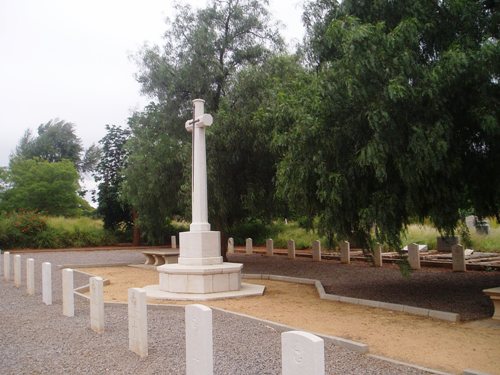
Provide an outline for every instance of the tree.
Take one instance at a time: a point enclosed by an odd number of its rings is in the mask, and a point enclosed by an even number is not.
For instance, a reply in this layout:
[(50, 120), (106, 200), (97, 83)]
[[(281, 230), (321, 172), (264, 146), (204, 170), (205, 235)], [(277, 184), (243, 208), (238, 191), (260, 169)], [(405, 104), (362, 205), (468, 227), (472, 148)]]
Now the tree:
[(27, 159), (15, 159), (11, 163), (7, 179), (9, 187), (0, 195), (0, 208), (7, 211), (18, 210), (28, 210), (41, 212), (48, 215), (56, 215), (73, 216), (81, 212), (83, 202), (77, 193), (78, 185), (78, 174), (73, 164), (68, 160), (51, 163), (45, 160)]
[(34, 136), (30, 130), (26, 130), (17, 147), (14, 157), (26, 159), (38, 158), (52, 162), (58, 162), (64, 160), (70, 160), (78, 170), (82, 161), (80, 155), (83, 150), (80, 139), (75, 134), (74, 124), (63, 120), (55, 119), (42, 124), (38, 128), (38, 135)]
[(115, 230), (123, 223), (128, 229), (133, 225), (132, 214), (132, 208), (123, 198), (121, 192), (121, 187), (123, 183), (123, 171), (126, 165), (127, 154), (124, 146), (130, 135), (130, 131), (114, 125), (106, 125), (106, 135), (99, 142), (100, 146), (99, 150), (100, 157), (93, 175), (98, 187), (97, 203), (98, 203), (97, 213), (103, 218), (105, 228), (111, 230)]
[(310, 78), (310, 84), (297, 81), (292, 90), (280, 96), (274, 105), (275, 121), (281, 125), (276, 132), (276, 143), (281, 146), (282, 158), (278, 170), (278, 185), (282, 194), (290, 197), (297, 210), (313, 209), (320, 217), (323, 230), (333, 230), (342, 238), (356, 237), (363, 246), (370, 247), (371, 234), (375, 224), (375, 238), (398, 248), (400, 244), (400, 233), (411, 220), (429, 217), (439, 229), (445, 232), (454, 232), (462, 209), (472, 207), (479, 216), (498, 215), (500, 206), (500, 177), (496, 171), (500, 161), (499, 91), (500, 57), (497, 16), (493, 1), (454, 1), (432, 2), (422, 1), (378, 2), (347, 0), (341, 4), (318, 0), (312, 4), (319, 6), (324, 19), (311, 17), (318, 20), (310, 30), (311, 49), (316, 59), (316, 78)]
[[(251, 0), (240, 1), (226, 0), (214, 0), (207, 8), (194, 12), (188, 7), (177, 7), (178, 13), (166, 34), (164, 48), (155, 47), (143, 49), (140, 55), (141, 71), (138, 76), (143, 92), (155, 98), (157, 103), (149, 105), (144, 112), (135, 114), (130, 122), (132, 137), (127, 147), (130, 151), (129, 162), (125, 172), (127, 182), (124, 189), (131, 203), (138, 209), (141, 226), (149, 237), (159, 240), (165, 235), (164, 227), (174, 215), (183, 215), (188, 218), (190, 193), (190, 138), (184, 127), (185, 121), (192, 116), (191, 101), (196, 98), (206, 99), (206, 108), (217, 120), (220, 108), (224, 97), (235, 87), (237, 74), (249, 66), (261, 64), (282, 47), (282, 41), (276, 29), (270, 25), (269, 14), (264, 6), (267, 2)], [(226, 178), (216, 176), (227, 183), (232, 181), (231, 170)], [(212, 219), (222, 225), (226, 218), (222, 217)], [(239, 202), (240, 196), (230, 195)]]

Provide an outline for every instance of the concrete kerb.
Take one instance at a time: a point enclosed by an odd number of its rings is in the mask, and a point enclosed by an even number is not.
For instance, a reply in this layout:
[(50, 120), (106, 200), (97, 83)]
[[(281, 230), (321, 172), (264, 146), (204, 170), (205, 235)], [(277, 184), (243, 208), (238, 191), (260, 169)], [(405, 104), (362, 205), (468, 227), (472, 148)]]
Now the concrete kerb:
[(460, 321), (460, 315), (456, 313), (434, 310), (405, 305), (384, 302), (350, 297), (325, 293), (324, 288), (319, 280), (275, 275), (259, 274), (242, 274), (242, 278), (251, 279), (267, 279), (271, 280), (289, 282), (312, 285), (314, 284), (321, 299), (352, 304), (403, 312), (413, 315), (429, 317), (434, 319), (443, 320), (451, 322), (456, 322)]
[(386, 357), (373, 354), (367, 354), (367, 356), (373, 358), (381, 360), (398, 365), (401, 365), (423, 371), (438, 375), (453, 375), (452, 373), (444, 372), (437, 370), (428, 368), (410, 363), (400, 361), (396, 360)]

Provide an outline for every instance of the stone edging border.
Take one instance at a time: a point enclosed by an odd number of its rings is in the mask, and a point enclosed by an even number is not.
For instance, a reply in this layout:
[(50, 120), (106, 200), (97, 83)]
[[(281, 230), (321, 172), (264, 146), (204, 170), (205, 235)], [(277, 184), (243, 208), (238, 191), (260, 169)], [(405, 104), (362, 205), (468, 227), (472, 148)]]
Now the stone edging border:
[(315, 285), (321, 299), (354, 304), (365, 306), (378, 308), (407, 313), (413, 315), (417, 315), (452, 322), (456, 322), (460, 321), (460, 315), (456, 313), (428, 309), (411, 306), (364, 299), (341, 296), (342, 295), (327, 294), (319, 280), (284, 276), (263, 274), (242, 274), (242, 278), (281, 281), (312, 285)]

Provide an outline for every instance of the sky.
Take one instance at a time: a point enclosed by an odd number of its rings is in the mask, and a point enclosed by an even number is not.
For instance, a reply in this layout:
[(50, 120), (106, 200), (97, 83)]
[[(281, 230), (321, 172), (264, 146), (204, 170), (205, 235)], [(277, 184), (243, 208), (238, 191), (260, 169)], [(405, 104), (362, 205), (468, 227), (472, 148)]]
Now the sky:
[[(142, 109), (149, 99), (140, 95), (140, 87), (133, 77), (138, 70), (136, 63), (130, 58), (146, 43), (150, 45), (161, 44), (162, 36), (167, 29), (165, 18), (173, 16), (173, 0), (0, 0), (0, 166), (8, 166), (9, 157), (27, 128), (35, 132), (39, 125), (53, 119), (58, 118), (75, 124), (76, 133), (86, 148), (100, 140), (105, 134), (105, 124), (126, 125), (127, 119), (133, 111)], [(282, 22), (282, 34), (290, 45), (300, 40), (304, 33), (301, 18), (303, 0), (270, 0), (270, 10), (275, 19)], [(178, 2), (191, 4), (195, 9), (206, 6), (206, 0), (185, 0)]]

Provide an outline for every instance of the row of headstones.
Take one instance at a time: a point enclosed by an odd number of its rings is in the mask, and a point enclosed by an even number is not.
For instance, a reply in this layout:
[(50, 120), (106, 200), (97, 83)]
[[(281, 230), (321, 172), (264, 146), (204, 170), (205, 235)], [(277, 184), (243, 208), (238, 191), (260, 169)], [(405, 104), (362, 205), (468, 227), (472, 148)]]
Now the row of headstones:
[[(347, 240), (340, 243), (340, 253), (341, 263), (346, 264), (350, 264), (351, 259), (350, 252), (350, 244)], [(312, 257), (313, 261), (321, 261), (321, 243), (318, 239), (312, 242)], [(295, 259), (296, 255), (295, 240), (288, 240), (287, 243), (288, 258)], [(378, 267), (382, 267), (382, 247), (378, 246), (374, 252), (374, 264)], [(274, 245), (272, 239), (266, 239), (266, 256), (273, 256), (274, 252)], [(246, 238), (245, 254), (253, 254), (253, 242), (251, 238)], [(234, 253), (234, 238), (228, 238), (228, 253)]]
[[(193, 304), (186, 306), (185, 311), (186, 369), (186, 374), (213, 375), (213, 357), (212, 310), (204, 305)], [(313, 375), (325, 375), (324, 356), (324, 343), (323, 339), (307, 332), (295, 331), (283, 332), (281, 336), (282, 348), (282, 374), (289, 375), (297, 375), (307, 373)], [(128, 293), (128, 315), (129, 349), (141, 357), (148, 357), (147, 315), (146, 290), (138, 288), (129, 288)], [(104, 315), (103, 279), (99, 277), (89, 277), (90, 293), (90, 321), (91, 329), (98, 333), (104, 332)], [(62, 270), (62, 292), (63, 316), (74, 317), (74, 277), (72, 269), (66, 268)], [(42, 265), (42, 301), (48, 305), (52, 305), (52, 292), (51, 263), (45, 261)], [(27, 261), (27, 287), (29, 295), (34, 295), (35, 288), (34, 275), (34, 259), (30, 258)], [(14, 255), (14, 279), (16, 288), (21, 286), (21, 255)], [(11, 257), (9, 252), (5, 252), (3, 257), (4, 263), (4, 278), (6, 282), (10, 280)]]
[[(465, 255), (463, 246), (459, 244), (452, 246), (452, 259), (453, 271), (466, 271)], [(415, 243), (408, 245), (408, 261), (412, 269), (417, 270), (421, 268), (420, 262), (419, 245)], [(340, 255), (341, 263), (346, 264), (350, 264), (350, 244), (347, 240), (340, 243)], [(317, 240), (312, 243), (312, 255), (313, 261), (321, 261), (321, 244), (319, 240)], [(379, 244), (374, 251), (373, 257), (374, 265), (377, 267), (382, 267), (382, 246)], [(287, 241), (288, 258), (295, 259), (296, 253), (294, 240)], [(274, 252), (273, 239), (266, 239), (266, 256), (272, 256)], [(253, 242), (251, 238), (246, 238), (245, 254), (253, 254)], [(228, 253), (234, 253), (234, 239), (229, 237), (228, 244)]]

